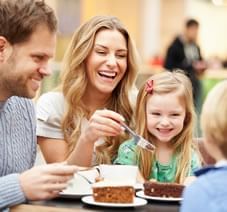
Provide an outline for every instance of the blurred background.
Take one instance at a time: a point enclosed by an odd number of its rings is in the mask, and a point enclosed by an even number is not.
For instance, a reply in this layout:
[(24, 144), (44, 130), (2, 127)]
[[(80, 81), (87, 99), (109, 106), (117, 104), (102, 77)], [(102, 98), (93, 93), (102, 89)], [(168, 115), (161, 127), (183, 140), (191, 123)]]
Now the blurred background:
[[(96, 15), (110, 15), (117, 16), (124, 24), (127, 28), (135, 42), (142, 60), (142, 64), (136, 82), (138, 88), (143, 81), (152, 74), (163, 70), (163, 62), (168, 47), (176, 35), (182, 33), (186, 19), (193, 18), (197, 20), (200, 24), (198, 38), (198, 43), (201, 49), (201, 52), (208, 65), (208, 68), (201, 77), (201, 81), (203, 86), (203, 100), (211, 88), (219, 81), (227, 78), (227, 10), (227, 0), (45, 0), (56, 12), (59, 22), (59, 29), (56, 56), (52, 64), (53, 74), (49, 77), (44, 79), (39, 94), (49, 91), (57, 85), (59, 81), (59, 75), (61, 68), (61, 62), (65, 51), (73, 33), (78, 26), (92, 17)], [(42, 162), (42, 159), (37, 160)]]
[(204, 58), (208, 64), (208, 69), (201, 78), (204, 88), (204, 96), (217, 81), (227, 78), (227, 72), (225, 69), (227, 57), (227, 0), (66, 0), (46, 0), (49, 5), (55, 9), (59, 22), (59, 28), (58, 41), (55, 60), (52, 65), (53, 66), (54, 74), (43, 82), (41, 93), (45, 92), (53, 88), (58, 82), (58, 77), (60, 69), (60, 65), (65, 51), (73, 33), (78, 26), (93, 16), (98, 15), (113, 15), (118, 17), (128, 29), (135, 42), (142, 60), (142, 64), (137, 81), (137, 86), (139, 86), (140, 82), (149, 75), (162, 70), (163, 61), (168, 46), (175, 36), (181, 33), (186, 19), (193, 18), (197, 20), (200, 24), (199, 31), (198, 42)]

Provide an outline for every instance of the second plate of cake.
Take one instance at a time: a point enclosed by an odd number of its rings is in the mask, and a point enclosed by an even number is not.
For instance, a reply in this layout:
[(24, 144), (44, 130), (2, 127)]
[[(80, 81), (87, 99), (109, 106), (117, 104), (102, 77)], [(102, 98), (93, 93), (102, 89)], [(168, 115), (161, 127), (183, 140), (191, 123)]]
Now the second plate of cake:
[(161, 197), (153, 196), (145, 195), (143, 190), (136, 192), (136, 195), (139, 197), (151, 200), (165, 201), (169, 201), (174, 202), (183, 200), (182, 199), (182, 197), (177, 198), (171, 197)]
[(136, 207), (143, 206), (147, 204), (147, 200), (146, 200), (142, 198), (134, 197), (134, 199), (133, 203), (112, 203), (100, 202), (96, 202), (93, 197), (92, 194), (91, 196), (86, 196), (81, 198), (82, 202), (86, 203), (86, 204), (98, 206), (107, 207)]

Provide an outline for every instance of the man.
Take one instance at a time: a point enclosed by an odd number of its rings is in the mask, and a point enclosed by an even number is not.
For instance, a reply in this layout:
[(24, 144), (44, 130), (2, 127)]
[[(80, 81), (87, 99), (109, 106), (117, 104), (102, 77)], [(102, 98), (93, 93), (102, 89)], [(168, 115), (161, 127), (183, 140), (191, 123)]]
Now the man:
[(52, 198), (57, 196), (61, 190), (67, 186), (67, 182), (73, 175), (76, 170), (76, 166), (71, 166), (64, 164), (54, 164), (39, 166), (31, 168), (34, 164), (36, 153), (35, 113), (32, 101), (28, 99), (34, 97), (40, 85), (41, 80), (50, 73), (48, 66), (49, 59), (53, 57), (55, 48), (56, 38), (56, 18), (52, 9), (45, 4), (43, 0), (0, 0), (0, 177), (0, 209), (6, 208), (19, 203), (29, 200), (38, 200)]
[(165, 68), (171, 71), (178, 68), (184, 70), (191, 80), (193, 88), (193, 93), (194, 101), (198, 114), (200, 110), (201, 102), (202, 88), (199, 79), (199, 77), (203, 72), (206, 68), (206, 64), (202, 59), (199, 46), (196, 44), (197, 34), (198, 36), (199, 24), (197, 20), (190, 19), (186, 21), (183, 35), (177, 36), (168, 48), (164, 64)]

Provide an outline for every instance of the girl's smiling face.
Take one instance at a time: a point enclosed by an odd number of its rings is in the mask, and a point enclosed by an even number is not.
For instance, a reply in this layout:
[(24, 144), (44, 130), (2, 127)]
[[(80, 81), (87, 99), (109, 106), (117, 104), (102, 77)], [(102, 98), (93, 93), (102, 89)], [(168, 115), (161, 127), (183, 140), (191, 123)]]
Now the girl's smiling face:
[(148, 130), (157, 140), (154, 142), (161, 142), (165, 143), (169, 142), (173, 138), (181, 132), (184, 126), (184, 122), (186, 114), (185, 104), (184, 104), (179, 95), (179, 93), (175, 92), (170, 92), (172, 93), (160, 94), (153, 93), (148, 99), (146, 106), (147, 124)]

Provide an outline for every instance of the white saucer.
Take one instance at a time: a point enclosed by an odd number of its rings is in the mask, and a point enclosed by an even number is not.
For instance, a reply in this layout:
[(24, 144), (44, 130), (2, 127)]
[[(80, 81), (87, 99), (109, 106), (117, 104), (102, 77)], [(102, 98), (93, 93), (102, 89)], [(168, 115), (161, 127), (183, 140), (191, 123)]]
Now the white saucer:
[(144, 191), (140, 191), (136, 192), (136, 195), (139, 197), (152, 200), (164, 201), (168, 201), (172, 202), (176, 201), (180, 201), (184, 198), (181, 197), (179, 198), (169, 197), (165, 197), (149, 196), (144, 194)]
[(92, 194), (92, 190), (85, 192), (75, 192), (71, 191), (73, 192), (68, 192), (64, 191), (60, 192), (59, 196), (63, 198), (66, 198), (79, 199), (84, 196), (90, 195)]
[(96, 202), (94, 201), (93, 196), (86, 196), (81, 198), (82, 202), (86, 203), (86, 204), (98, 206), (109, 207), (137, 207), (142, 206), (147, 204), (147, 200), (141, 198), (135, 197), (134, 198), (134, 202), (132, 203), (110, 203)]

